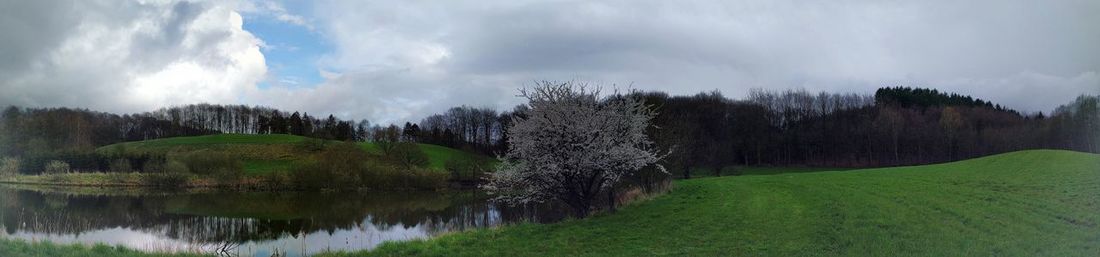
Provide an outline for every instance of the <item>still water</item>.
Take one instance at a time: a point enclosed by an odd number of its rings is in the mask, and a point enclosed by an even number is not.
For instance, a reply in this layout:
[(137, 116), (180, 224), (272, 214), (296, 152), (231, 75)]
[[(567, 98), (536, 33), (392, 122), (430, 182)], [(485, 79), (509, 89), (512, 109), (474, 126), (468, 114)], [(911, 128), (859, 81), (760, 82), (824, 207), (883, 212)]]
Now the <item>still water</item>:
[(518, 221), (548, 222), (561, 218), (542, 207), (506, 207), (491, 203), (485, 195), (470, 191), (448, 192), (366, 192), (350, 193), (282, 192), (278, 193), (252, 192), (74, 192), (64, 189), (14, 188), (0, 184), (0, 238), (19, 238), (36, 241), (47, 240), (58, 243), (104, 244), (124, 246), (145, 251), (216, 253), (235, 256), (270, 256), (276, 252), (289, 256), (304, 256), (324, 251), (371, 249), (384, 242), (430, 238), (447, 232), (498, 225)]

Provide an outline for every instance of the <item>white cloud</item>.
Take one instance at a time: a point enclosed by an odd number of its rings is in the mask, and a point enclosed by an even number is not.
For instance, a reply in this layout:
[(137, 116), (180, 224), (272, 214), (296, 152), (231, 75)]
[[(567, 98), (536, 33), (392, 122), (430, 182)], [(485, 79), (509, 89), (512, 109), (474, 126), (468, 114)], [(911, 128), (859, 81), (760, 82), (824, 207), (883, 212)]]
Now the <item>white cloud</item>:
[[(146, 111), (165, 106), (200, 102), (237, 103), (241, 95), (254, 90), (267, 71), (264, 58), (259, 49), (260, 41), (242, 29), (241, 17), (232, 7), (208, 3), (172, 2), (168, 1), (133, 3), (79, 1), (72, 4), (40, 9), (41, 13), (24, 13), (20, 21), (32, 26), (40, 19), (57, 19), (51, 13), (70, 13), (75, 15), (59, 26), (71, 29), (41, 32), (57, 34), (50, 39), (58, 42), (56, 46), (41, 49), (42, 54), (24, 59), (6, 60), (19, 70), (0, 79), (0, 87), (5, 93), (0, 99), (0, 104), (49, 107), (56, 106), (84, 107), (113, 112), (131, 112)], [(51, 45), (55, 42), (25, 42), (29, 44)], [(21, 46), (0, 45), (2, 49)]]

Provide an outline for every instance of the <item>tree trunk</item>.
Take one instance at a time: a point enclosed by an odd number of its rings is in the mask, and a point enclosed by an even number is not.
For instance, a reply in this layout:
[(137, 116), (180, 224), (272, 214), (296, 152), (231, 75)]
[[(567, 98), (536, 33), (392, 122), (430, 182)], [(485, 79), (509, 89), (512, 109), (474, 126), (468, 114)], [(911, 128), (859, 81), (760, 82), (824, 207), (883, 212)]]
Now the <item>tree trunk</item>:
[(587, 217), (589, 213), (589, 209), (590, 209), (588, 204), (579, 203), (577, 206), (573, 206), (576, 218), (579, 219), (583, 219)]
[(612, 213), (616, 212), (616, 204), (615, 191), (613, 188), (608, 190), (608, 199), (609, 209)]

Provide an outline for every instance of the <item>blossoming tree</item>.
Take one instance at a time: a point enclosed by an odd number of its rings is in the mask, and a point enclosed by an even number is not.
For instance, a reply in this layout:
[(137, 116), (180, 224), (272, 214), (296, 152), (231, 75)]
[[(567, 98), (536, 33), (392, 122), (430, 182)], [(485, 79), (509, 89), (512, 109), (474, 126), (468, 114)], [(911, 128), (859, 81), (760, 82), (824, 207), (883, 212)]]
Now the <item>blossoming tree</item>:
[[(646, 136), (645, 131), (655, 114), (653, 110), (638, 99), (618, 94), (601, 97), (599, 90), (570, 82), (559, 83), (539, 82), (534, 88), (521, 90), (521, 96), (528, 99), (527, 111), (517, 116), (507, 130), (510, 146), (502, 160), (502, 164), (484, 187), (497, 196), (497, 200), (513, 204), (557, 200), (571, 207), (578, 218), (586, 217), (594, 207), (597, 197), (607, 196), (609, 203), (614, 204), (614, 186), (625, 177), (648, 165), (654, 165), (661, 157), (653, 149), (653, 142)], [(663, 166), (657, 168), (664, 172)]]

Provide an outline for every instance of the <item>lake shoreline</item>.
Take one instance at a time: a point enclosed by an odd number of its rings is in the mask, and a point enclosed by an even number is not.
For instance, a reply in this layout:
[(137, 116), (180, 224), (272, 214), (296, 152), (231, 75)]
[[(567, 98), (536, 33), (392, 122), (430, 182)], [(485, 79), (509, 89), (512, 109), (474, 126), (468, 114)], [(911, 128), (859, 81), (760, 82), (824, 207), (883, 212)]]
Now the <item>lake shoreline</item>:
[(68, 174), (38, 175), (21, 175), (9, 176), (0, 178), (0, 184), (82, 188), (140, 188), (164, 190), (213, 189), (227, 191), (254, 192), (296, 192), (361, 191), (372, 192), (395, 191), (413, 191), (432, 192), (456, 190), (473, 190), (478, 188), (476, 183), (470, 183), (466, 181), (448, 181), (447, 186), (433, 189), (406, 187), (399, 187), (383, 189), (360, 188), (354, 189), (325, 189), (317, 190), (303, 189), (286, 182), (272, 183), (265, 178), (248, 176), (237, 179), (232, 182), (223, 182), (216, 178), (191, 175), (185, 175), (185, 181), (171, 185), (164, 185), (149, 181), (146, 177), (163, 175), (161, 174), (123, 173), (70, 173)]

